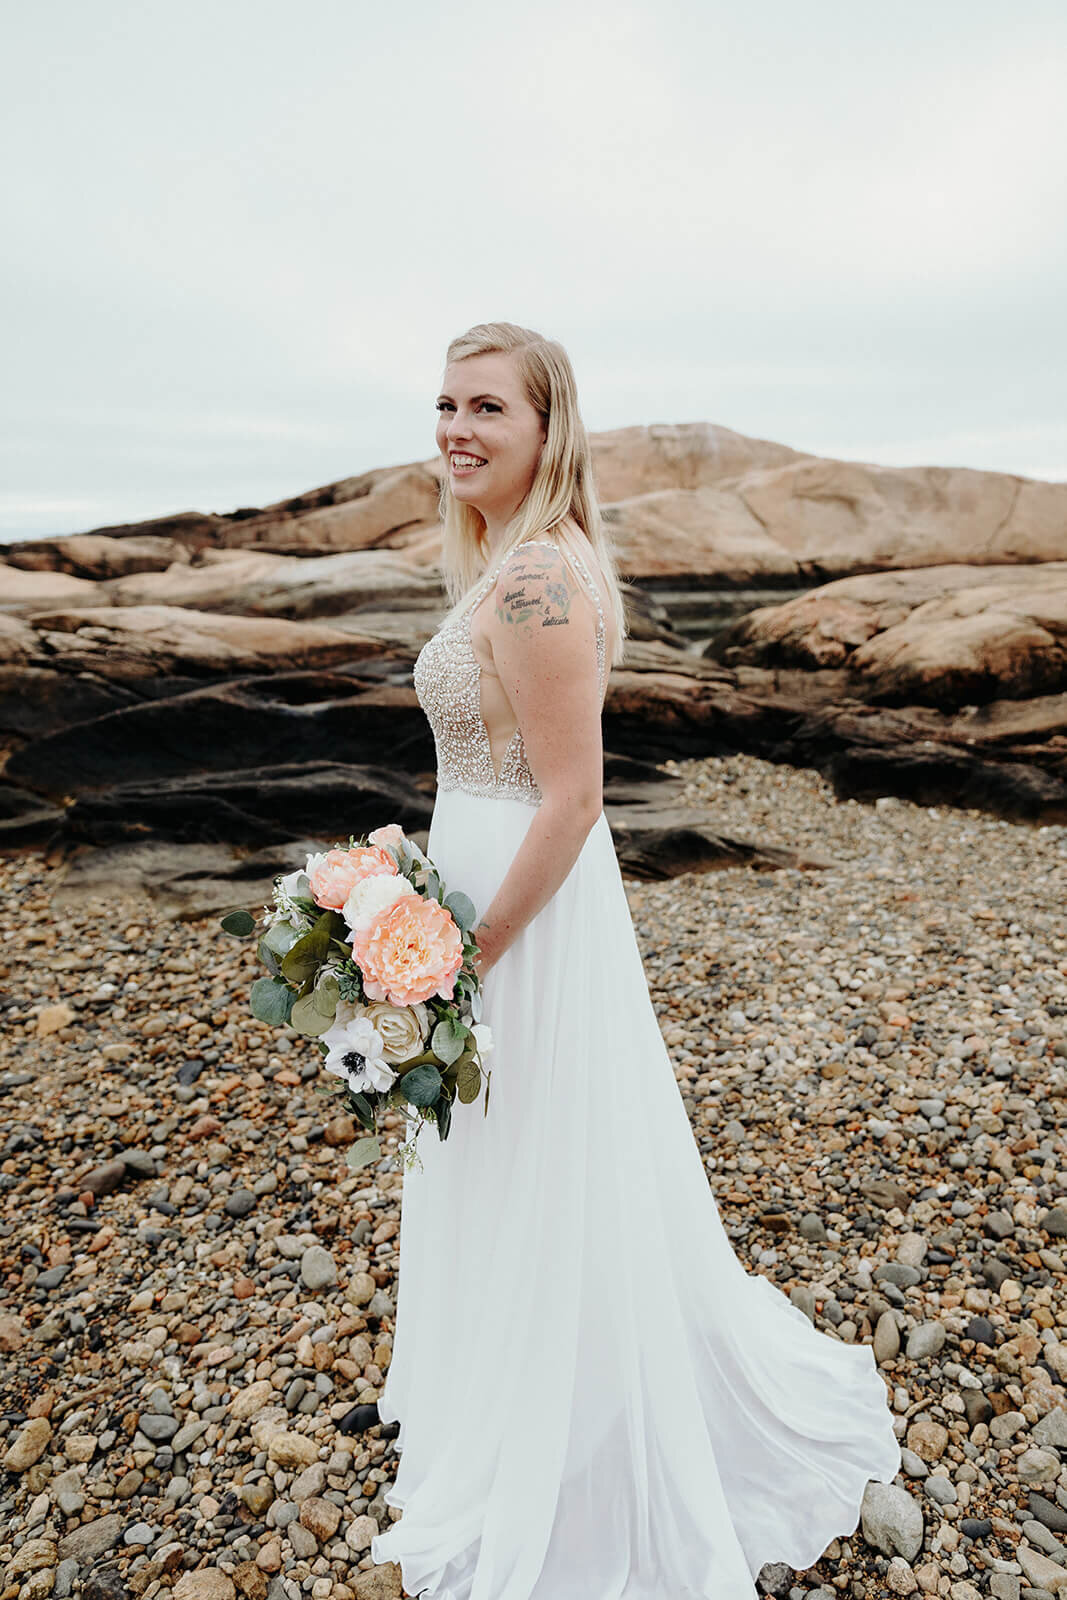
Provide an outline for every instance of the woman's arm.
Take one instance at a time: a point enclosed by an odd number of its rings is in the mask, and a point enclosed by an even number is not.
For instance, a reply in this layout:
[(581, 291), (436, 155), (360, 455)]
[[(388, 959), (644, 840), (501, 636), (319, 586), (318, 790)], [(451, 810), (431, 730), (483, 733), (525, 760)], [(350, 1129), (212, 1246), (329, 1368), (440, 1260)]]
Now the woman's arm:
[(499, 890), (473, 933), (482, 950), (475, 964), (483, 977), (567, 878), (603, 806), (603, 757), (600, 690), (596, 646), (596, 619), (591, 603), (573, 603), (579, 588), (558, 551), (538, 545), (535, 554), (519, 549), (502, 566), (486, 631), (495, 667), (519, 725), (530, 769), (543, 798)]

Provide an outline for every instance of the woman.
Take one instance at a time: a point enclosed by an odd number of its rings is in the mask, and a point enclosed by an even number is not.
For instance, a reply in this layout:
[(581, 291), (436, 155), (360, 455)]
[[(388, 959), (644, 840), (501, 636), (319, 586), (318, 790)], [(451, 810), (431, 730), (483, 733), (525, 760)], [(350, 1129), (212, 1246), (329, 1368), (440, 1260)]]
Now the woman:
[(453, 609), (416, 661), (415, 685), (436, 737), (439, 784), (427, 848), (449, 887), (462, 888), (478, 907), (485, 1016), (495, 1034), (489, 1106), (457, 1107), (448, 1142), (422, 1141), (423, 1168), (405, 1174), (394, 1353), (378, 1413), (399, 1426), (399, 1475), (386, 1497), (403, 1515), (371, 1544), (375, 1562), (399, 1561), (406, 1591), (440, 1600), (748, 1600), (763, 1562), (811, 1566), (834, 1536), (854, 1531), (867, 1478), (894, 1479), (901, 1453), (871, 1350), (825, 1336), (765, 1278), (745, 1271), (724, 1233), (654, 1012), (602, 801), (601, 713), (608, 665), (620, 660), (625, 622), (618, 584), (600, 525), (571, 366), (562, 347), (511, 323), (478, 326), (449, 346), (436, 439), (445, 462), (443, 558)]

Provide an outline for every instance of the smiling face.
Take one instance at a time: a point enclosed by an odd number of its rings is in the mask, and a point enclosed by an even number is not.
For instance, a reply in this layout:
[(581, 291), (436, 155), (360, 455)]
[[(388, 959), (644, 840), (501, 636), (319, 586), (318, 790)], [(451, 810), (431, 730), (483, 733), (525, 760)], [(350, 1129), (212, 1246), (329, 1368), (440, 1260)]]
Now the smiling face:
[(502, 528), (523, 502), (533, 482), (546, 435), (541, 416), (526, 396), (514, 353), (492, 352), (464, 358), (447, 366), (438, 402), (437, 444), (446, 464), (450, 491), (456, 499), (477, 509), (484, 517), (490, 538)]

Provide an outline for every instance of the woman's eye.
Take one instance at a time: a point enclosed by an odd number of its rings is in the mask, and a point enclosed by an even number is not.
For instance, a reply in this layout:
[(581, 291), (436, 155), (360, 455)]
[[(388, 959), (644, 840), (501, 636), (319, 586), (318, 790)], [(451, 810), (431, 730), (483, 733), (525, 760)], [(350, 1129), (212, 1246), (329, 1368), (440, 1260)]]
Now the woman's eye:
[(435, 408), (440, 412), (452, 408), (447, 404), (449, 403), (440, 401), (436, 403)]
[(498, 404), (491, 402), (482, 402), (482, 409), (499, 412), (501, 408)]

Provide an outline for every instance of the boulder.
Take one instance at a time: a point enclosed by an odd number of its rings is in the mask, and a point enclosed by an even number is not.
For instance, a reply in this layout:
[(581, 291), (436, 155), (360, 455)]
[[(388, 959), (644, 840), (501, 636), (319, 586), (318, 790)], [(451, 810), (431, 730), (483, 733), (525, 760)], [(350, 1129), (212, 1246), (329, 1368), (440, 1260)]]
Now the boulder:
[(310, 673), (247, 679), (177, 694), (172, 699), (144, 701), (30, 743), (10, 756), (4, 776), (9, 783), (42, 795), (65, 797), (128, 786), (178, 783), (211, 773), (243, 774), (280, 765), (294, 769), (314, 762), (334, 765), (338, 752), (374, 754), (393, 771), (416, 773), (434, 769), (433, 739), (412, 688), (333, 674)]
[[(713, 574), (725, 583), (742, 583), (755, 574), (791, 575), (796, 582), (860, 572), (961, 562), (991, 564), (1051, 561), (1062, 555), (1067, 485), (963, 468), (897, 468), (818, 457), (704, 422), (624, 428), (590, 436), (594, 476), (607, 521), (617, 536), (622, 568), (627, 576)], [(356, 551), (401, 551), (414, 569), (434, 567), (440, 558), (440, 457), (372, 470), (260, 508), (244, 508), (224, 516), (189, 513), (75, 536), (81, 545), (54, 539), (0, 551), (8, 560), (58, 573), (105, 577), (161, 570), (167, 551), (242, 550), (306, 557)]]
[(261, 847), (309, 834), (336, 840), (373, 829), (385, 815), (409, 830), (429, 826), (432, 800), (394, 769), (307, 761), (290, 765), (205, 773), (142, 784), (128, 784), (78, 797), (66, 808), (61, 836), (65, 842), (108, 845), (145, 838), (190, 842), (228, 841), (250, 847)]
[(176, 539), (156, 535), (136, 533), (126, 539), (100, 534), (83, 534), (17, 543), (2, 548), (3, 559), (12, 566), (32, 571), (66, 573), (79, 578), (93, 580), (120, 578), (129, 573), (159, 571), (177, 562), (189, 561), (188, 548)]
[(163, 604), (231, 614), (284, 617), (297, 620), (341, 616), (357, 617), (365, 611), (382, 612), (422, 610), (428, 615), (427, 637), (447, 608), (439, 577), (415, 570), (403, 556), (390, 551), (356, 550), (325, 557), (309, 558), (272, 554), (259, 550), (203, 551), (196, 565), (175, 565), (165, 570), (140, 573), (108, 585), (108, 598), (118, 606)]
[(149, 605), (124, 608), (94, 606), (35, 613), (31, 620), (39, 639), (39, 649), (50, 657), (52, 664), (71, 674), (87, 672), (111, 682), (136, 682), (179, 675), (195, 678), (239, 676), (246, 673), (320, 667), (353, 661), (380, 652), (379, 642), (320, 624), (199, 612), (178, 607)]
[(22, 612), (47, 606), (92, 605), (98, 598), (99, 592), (94, 582), (69, 575), (65, 571), (29, 570), (5, 563), (0, 566), (0, 612)]
[(1013, 567), (946, 565), (841, 579), (774, 606), (757, 608), (708, 647), (708, 653), (728, 665), (791, 666), (817, 670), (846, 668), (855, 680), (854, 692), (879, 703), (934, 705), (949, 708), (1001, 699), (1021, 699), (1067, 688), (1067, 561)]

